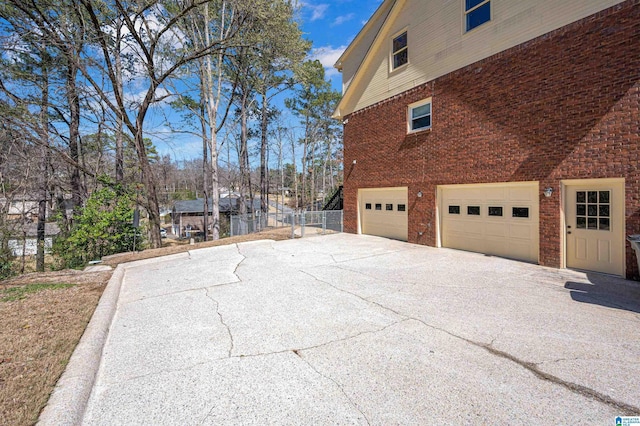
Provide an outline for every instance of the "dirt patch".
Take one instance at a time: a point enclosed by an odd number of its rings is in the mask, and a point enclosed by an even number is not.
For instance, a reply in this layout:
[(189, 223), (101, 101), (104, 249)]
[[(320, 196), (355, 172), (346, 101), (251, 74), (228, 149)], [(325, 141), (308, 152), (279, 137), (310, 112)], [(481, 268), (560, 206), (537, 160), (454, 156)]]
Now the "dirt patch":
[[(87, 272), (71, 270), (42, 273), (31, 273), (0, 282), (0, 425), (30, 425), (35, 423), (39, 415), (87, 325), (112, 272)], [(118, 254), (104, 258), (103, 263), (114, 267), (118, 264), (183, 252), (196, 249), (265, 239), (282, 240), (290, 238), (292, 228), (279, 228), (259, 233), (194, 244), (173, 240), (166, 241), (166, 247), (139, 252)]]

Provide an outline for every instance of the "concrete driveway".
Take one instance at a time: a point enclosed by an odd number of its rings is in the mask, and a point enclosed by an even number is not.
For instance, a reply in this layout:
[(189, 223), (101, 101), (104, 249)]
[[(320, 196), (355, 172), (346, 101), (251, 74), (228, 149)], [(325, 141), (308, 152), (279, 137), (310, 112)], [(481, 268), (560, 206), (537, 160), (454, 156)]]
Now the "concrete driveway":
[[(129, 264), (116, 273), (75, 356), (41, 418), (41, 424), (81, 422), (88, 425), (143, 424), (528, 424), (615, 425), (615, 416), (640, 414), (640, 287), (635, 283), (602, 275), (547, 268), (473, 253), (425, 247), (368, 236), (338, 234), (279, 242), (263, 241), (191, 251), (187, 254)], [(102, 355), (91, 355), (106, 334)]]

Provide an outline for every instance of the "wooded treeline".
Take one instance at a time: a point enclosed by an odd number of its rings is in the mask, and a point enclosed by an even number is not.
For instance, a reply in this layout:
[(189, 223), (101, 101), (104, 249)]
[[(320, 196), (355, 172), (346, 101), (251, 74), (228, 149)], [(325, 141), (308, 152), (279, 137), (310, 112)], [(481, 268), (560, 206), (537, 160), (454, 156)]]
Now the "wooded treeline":
[[(341, 182), (341, 126), (330, 117), (340, 97), (325, 80), (322, 64), (308, 59), (311, 42), (304, 39), (297, 18), (296, 2), (288, 0), (5, 0), (0, 6), (0, 144), (0, 227), (3, 231), (2, 248), (5, 252), (9, 226), (8, 213), (13, 200), (35, 200), (38, 207), (38, 270), (43, 268), (45, 222), (55, 215), (68, 233), (92, 193), (108, 185), (128, 188), (148, 215), (150, 245), (160, 247), (160, 208), (168, 206), (177, 191), (191, 190), (204, 198), (205, 218), (209, 199), (214, 202), (210, 222), (204, 226), (209, 238), (218, 239), (220, 227), (218, 205), (221, 182), (239, 192), (241, 213), (247, 212), (247, 198), (255, 194), (263, 198), (262, 207), (266, 212), (269, 186), (295, 186), (299, 208), (310, 206), (320, 193), (328, 193)], [(158, 127), (178, 133), (189, 134), (202, 141), (202, 155), (181, 165), (156, 152), (153, 142)], [(292, 114), (298, 119), (294, 126), (283, 118)], [(179, 182), (191, 173), (189, 185)]]

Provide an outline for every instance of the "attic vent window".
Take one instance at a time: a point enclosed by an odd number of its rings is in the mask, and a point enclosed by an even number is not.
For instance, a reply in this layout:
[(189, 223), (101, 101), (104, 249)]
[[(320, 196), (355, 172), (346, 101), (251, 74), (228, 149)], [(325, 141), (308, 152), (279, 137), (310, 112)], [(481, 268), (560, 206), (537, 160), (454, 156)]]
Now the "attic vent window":
[(408, 63), (408, 42), (407, 33), (406, 31), (393, 39), (392, 48), (392, 71)]
[(465, 0), (465, 11), (466, 31), (469, 31), (491, 20), (490, 1), (488, 0)]

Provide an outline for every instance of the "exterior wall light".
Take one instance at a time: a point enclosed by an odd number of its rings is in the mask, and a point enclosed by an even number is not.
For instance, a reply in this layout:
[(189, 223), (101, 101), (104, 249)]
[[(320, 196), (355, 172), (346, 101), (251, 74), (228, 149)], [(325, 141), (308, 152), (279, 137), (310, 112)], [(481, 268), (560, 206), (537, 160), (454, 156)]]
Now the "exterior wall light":
[(420, 199), (423, 195), (422, 191), (418, 191), (417, 195)]
[(545, 197), (550, 198), (553, 193), (553, 188), (549, 187), (547, 188), (545, 188), (543, 192), (545, 196)]
[(355, 158), (352, 162), (353, 166), (354, 165), (358, 162), (357, 161)]

